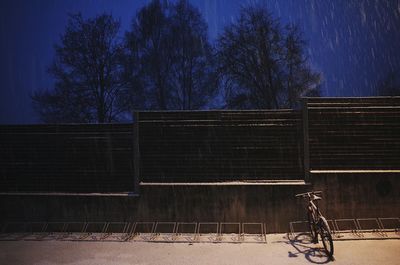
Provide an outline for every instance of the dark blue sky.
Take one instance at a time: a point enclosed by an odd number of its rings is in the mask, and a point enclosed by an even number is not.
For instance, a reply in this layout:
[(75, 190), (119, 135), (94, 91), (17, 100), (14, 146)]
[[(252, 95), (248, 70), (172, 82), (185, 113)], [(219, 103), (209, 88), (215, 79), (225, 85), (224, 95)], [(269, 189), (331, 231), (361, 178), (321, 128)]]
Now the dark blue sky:
[[(213, 41), (225, 26), (237, 17), (240, 7), (248, 3), (259, 3), (267, 6), (274, 15), (284, 23), (293, 22), (299, 24), (308, 43), (308, 53), (312, 67), (323, 74), (323, 92), (324, 96), (367, 96), (372, 94), (378, 80), (382, 79), (391, 71), (400, 72), (400, 1), (394, 0), (261, 0), (244, 1), (236, 0), (189, 0), (193, 5), (199, 8), (209, 26), (209, 36)], [(112, 13), (114, 17), (119, 18), (122, 24), (122, 33), (129, 28), (130, 21), (140, 7), (149, 2), (143, 0), (1, 0), (0, 7), (0, 124), (33, 123), (39, 122), (31, 107), (30, 94), (34, 91), (52, 87), (52, 80), (45, 71), (54, 56), (53, 43), (58, 42), (66, 24), (68, 13), (81, 12), (86, 18), (104, 12)]]

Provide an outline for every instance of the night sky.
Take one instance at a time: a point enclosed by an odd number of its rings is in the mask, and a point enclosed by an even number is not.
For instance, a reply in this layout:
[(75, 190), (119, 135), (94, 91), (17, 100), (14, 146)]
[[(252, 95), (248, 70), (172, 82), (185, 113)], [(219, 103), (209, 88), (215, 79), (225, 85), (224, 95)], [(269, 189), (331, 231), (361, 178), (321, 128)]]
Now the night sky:
[[(200, 10), (209, 26), (209, 35), (212, 42), (227, 24), (235, 20), (241, 6), (247, 3), (260, 3), (267, 6), (276, 18), (280, 18), (283, 23), (294, 22), (300, 26), (308, 43), (308, 54), (312, 68), (322, 73), (323, 79), (323, 96), (365, 96), (372, 95), (377, 82), (385, 77), (392, 71), (400, 73), (400, 0), (284, 0), (247, 1), (233, 0), (190, 0), (190, 2)], [(110, 13), (122, 23), (121, 37), (128, 28), (131, 21), (138, 9), (149, 2), (144, 0), (2, 0), (0, 4), (0, 124), (36, 123), (39, 121), (32, 109), (30, 95), (33, 91), (51, 88), (53, 81), (46, 71), (54, 55), (53, 44), (58, 42), (67, 22), (68, 13), (81, 12), (85, 18), (105, 12)]]

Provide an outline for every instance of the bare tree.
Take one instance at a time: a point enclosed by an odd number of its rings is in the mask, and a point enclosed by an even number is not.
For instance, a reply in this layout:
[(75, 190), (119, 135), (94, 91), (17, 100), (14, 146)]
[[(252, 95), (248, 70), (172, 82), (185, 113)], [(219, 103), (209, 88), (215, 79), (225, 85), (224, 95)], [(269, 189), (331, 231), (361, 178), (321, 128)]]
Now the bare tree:
[(226, 95), (227, 107), (234, 108), (267, 108), (294, 107), (301, 95), (317, 90), (320, 80), (319, 74), (314, 73), (309, 66), (303, 50), (304, 43), (297, 28), (289, 26), (283, 29), (278, 21), (263, 7), (258, 5), (243, 8), (237, 21), (226, 27), (218, 41), (218, 61), (226, 88)]
[(121, 104), (131, 111), (134, 110), (141, 110), (146, 109), (149, 107), (146, 101), (146, 96), (145, 72), (142, 66), (141, 49), (141, 44), (138, 39), (136, 35), (129, 32), (125, 34), (124, 45), (124, 49), (123, 56), (121, 56), (121, 62), (123, 66), (122, 76), (122, 80), (124, 80), (125, 86), (122, 90), (120, 100)]
[(184, 0), (180, 0), (173, 6), (173, 10), (171, 16), (171, 32), (170, 37), (173, 44), (173, 60), (171, 76), (172, 88), (171, 106), (176, 109), (198, 109), (204, 107), (217, 90), (215, 70), (214, 66), (215, 64), (212, 58), (212, 48), (209, 42), (207, 34), (207, 26), (199, 11)]
[(55, 45), (55, 59), (48, 72), (55, 78), (55, 89), (42, 92), (37, 92), (32, 97), (35, 108), (44, 122), (96, 122), (100, 123), (116, 121), (119, 115), (124, 111), (119, 104), (119, 93), (122, 86), (120, 75), (121, 71), (120, 58), (122, 49), (118, 39), (118, 34), (120, 23), (107, 14), (100, 15), (92, 19), (85, 20), (80, 14), (70, 15), (65, 32), (62, 36), (60, 44)]
[[(196, 109), (204, 107), (216, 89), (214, 65), (212, 57), (212, 49), (207, 36), (207, 26), (198, 10), (191, 6), (187, 1), (181, 0), (174, 4), (154, 0), (140, 10), (132, 24), (131, 30), (126, 33), (125, 44), (127, 48), (127, 57), (134, 58), (141, 63), (137, 70), (140, 74), (140, 85), (130, 86), (136, 92), (141, 85), (145, 103), (143, 107), (151, 109)], [(135, 75), (129, 69), (125, 78), (132, 79)]]
[(283, 107), (294, 108), (298, 107), (299, 99), (303, 96), (320, 96), (320, 82), (321, 78), (319, 73), (313, 72), (308, 64), (304, 51), (305, 43), (297, 26), (291, 25), (286, 27), (286, 30), (284, 34), (284, 64), (283, 79), (285, 80), (283, 83), (283, 95), (280, 101)]
[[(125, 37), (125, 41), (127, 49), (127, 58), (135, 57), (140, 63), (139, 67), (142, 77), (141, 82), (146, 89), (143, 92), (146, 99), (146, 104), (145, 108), (166, 110), (168, 107), (168, 102), (170, 86), (169, 79), (172, 58), (171, 51), (172, 46), (168, 38), (170, 31), (169, 27), (170, 23), (167, 14), (169, 11), (169, 5), (156, 0), (144, 7), (137, 13), (136, 17), (132, 22), (131, 31), (127, 32)], [(133, 78), (128, 73), (127, 78)]]

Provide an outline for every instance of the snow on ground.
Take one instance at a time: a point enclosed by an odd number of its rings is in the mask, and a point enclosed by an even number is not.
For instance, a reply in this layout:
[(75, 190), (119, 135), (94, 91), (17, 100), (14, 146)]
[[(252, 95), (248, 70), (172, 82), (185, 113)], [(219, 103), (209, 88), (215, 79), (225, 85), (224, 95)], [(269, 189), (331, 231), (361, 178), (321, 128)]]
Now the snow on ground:
[[(50, 264), (105, 265), (116, 264), (120, 265), (135, 264), (188, 264), (192, 265), (199, 264), (316, 264), (330, 263), (320, 246), (312, 244), (306, 240), (294, 242), (290, 242), (284, 234), (267, 235), (267, 243), (180, 243), (121, 242), (49, 241), (0, 241), (0, 264), (16, 264), (20, 265), (31, 264), (46, 265)], [(356, 264), (375, 264), (396, 265), (400, 264), (400, 239), (387, 239), (385, 240), (357, 240), (335, 241), (335, 260), (332, 264), (338, 265), (343, 264), (347, 265)]]

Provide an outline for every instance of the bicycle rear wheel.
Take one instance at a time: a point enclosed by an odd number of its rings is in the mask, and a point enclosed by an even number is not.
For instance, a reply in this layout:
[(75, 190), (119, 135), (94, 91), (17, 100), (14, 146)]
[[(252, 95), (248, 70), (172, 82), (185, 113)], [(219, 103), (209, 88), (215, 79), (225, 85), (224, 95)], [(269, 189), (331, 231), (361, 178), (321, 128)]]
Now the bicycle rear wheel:
[(309, 228), (311, 236), (311, 241), (317, 243), (316, 240), (317, 242), (317, 235), (316, 226), (311, 212), (309, 210), (307, 213)]
[(329, 257), (332, 257), (334, 252), (334, 249), (333, 242), (329, 226), (325, 218), (323, 217), (321, 217), (319, 223), (320, 221), (320, 226), (319, 224), (320, 230), (320, 234), (323, 245), (326, 252)]

